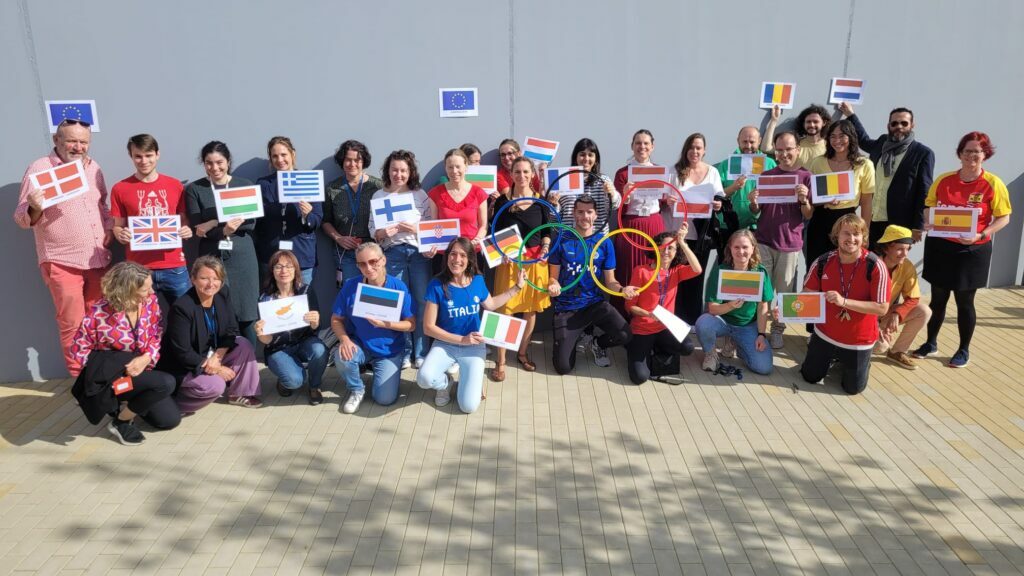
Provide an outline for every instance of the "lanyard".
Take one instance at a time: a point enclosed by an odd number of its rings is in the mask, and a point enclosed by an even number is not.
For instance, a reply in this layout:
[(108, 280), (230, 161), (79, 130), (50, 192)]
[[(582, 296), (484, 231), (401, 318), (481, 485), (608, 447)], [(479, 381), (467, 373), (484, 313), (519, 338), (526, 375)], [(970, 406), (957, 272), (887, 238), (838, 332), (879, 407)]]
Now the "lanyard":
[(850, 320), (850, 315), (845, 306), (850, 291), (855, 280), (855, 276), (861, 260), (859, 257), (855, 264), (851, 273), (851, 279), (849, 285), (846, 284), (842, 263), (839, 259), (838, 252), (837, 255), (837, 266), (839, 271), (840, 281), (840, 291), (844, 301), (844, 305), (837, 316), (842, 320)]
[(662, 277), (662, 271), (660, 268), (657, 272), (658, 278), (658, 282), (659, 304), (663, 306), (665, 302), (667, 291), (668, 278), (669, 274), (665, 272), (664, 279)]
[(349, 197), (353, 221), (358, 217), (360, 198), (364, 182), (361, 174), (358, 187), (354, 194), (351, 186), (346, 179), (345, 187)]
[(218, 349), (217, 327), (215, 305), (212, 305), (209, 311), (209, 313), (204, 307), (203, 312), (206, 325), (209, 335), (212, 336), (214, 344), (214, 349)]
[(286, 216), (287, 204), (281, 204), (281, 220), (282, 226), (281, 237), (282, 239), (286, 238), (287, 228)]

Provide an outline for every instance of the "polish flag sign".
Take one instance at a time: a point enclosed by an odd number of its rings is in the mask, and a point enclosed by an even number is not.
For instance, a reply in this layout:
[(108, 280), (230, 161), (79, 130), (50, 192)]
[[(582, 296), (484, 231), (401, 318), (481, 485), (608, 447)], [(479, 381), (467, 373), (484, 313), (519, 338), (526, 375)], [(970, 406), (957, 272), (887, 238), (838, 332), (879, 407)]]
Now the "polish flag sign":
[(81, 159), (65, 164), (30, 175), (32, 186), (43, 193), (42, 209), (47, 208), (83, 194), (88, 190), (88, 185)]

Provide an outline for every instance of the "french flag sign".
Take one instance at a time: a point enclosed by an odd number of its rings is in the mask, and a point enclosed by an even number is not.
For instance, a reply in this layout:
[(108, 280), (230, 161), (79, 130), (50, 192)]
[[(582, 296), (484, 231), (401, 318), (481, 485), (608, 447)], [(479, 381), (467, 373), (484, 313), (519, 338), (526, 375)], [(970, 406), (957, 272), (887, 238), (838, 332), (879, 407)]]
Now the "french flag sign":
[(523, 156), (537, 162), (541, 162), (550, 163), (557, 153), (560, 142), (531, 137), (527, 137), (524, 142), (524, 147)]
[(860, 105), (863, 101), (864, 80), (859, 79), (841, 78), (836, 77), (832, 78), (828, 102), (830, 104), (839, 104), (844, 102), (853, 105)]

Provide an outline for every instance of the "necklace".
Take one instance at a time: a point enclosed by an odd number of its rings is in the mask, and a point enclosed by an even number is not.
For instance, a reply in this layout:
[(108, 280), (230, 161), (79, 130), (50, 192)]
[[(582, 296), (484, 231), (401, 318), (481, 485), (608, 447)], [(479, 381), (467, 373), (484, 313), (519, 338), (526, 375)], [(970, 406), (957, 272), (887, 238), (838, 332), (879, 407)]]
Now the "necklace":
[(848, 299), (848, 295), (855, 279), (855, 275), (861, 261), (859, 257), (854, 264), (849, 284), (846, 283), (842, 263), (837, 253), (837, 266), (839, 270), (840, 282), (840, 292), (843, 297), (843, 306), (837, 316), (842, 321), (847, 321), (851, 319), (850, 314), (845, 305)]

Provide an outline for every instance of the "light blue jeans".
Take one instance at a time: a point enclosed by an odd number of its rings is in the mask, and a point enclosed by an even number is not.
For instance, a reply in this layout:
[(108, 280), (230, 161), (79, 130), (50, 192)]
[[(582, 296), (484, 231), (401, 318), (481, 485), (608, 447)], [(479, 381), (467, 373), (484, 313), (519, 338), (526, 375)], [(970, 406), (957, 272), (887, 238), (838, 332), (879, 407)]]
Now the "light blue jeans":
[[(418, 252), (419, 248), (403, 243), (392, 246), (385, 251), (387, 263), (386, 268), (387, 274), (401, 279), (409, 289), (414, 299), (413, 312), (417, 319), (423, 319), (424, 303), (426, 288), (432, 277), (431, 262)], [(418, 321), (415, 330), (411, 335), (412, 341), (412, 358), (424, 358), (427, 353), (427, 340), (423, 333), (422, 322)]]
[(167, 303), (171, 305), (191, 288), (191, 282), (187, 267), (182, 266), (173, 268), (165, 269), (152, 270), (152, 286), (154, 291), (164, 296)]
[(738, 354), (752, 372), (759, 374), (768, 374), (772, 371), (773, 363), (773, 356), (771, 347), (766, 344), (764, 351), (756, 351), (756, 341), (758, 334), (756, 320), (744, 326), (734, 326), (726, 322), (722, 317), (708, 313), (699, 316), (695, 326), (695, 331), (704, 351), (714, 350), (717, 337), (730, 335), (736, 344)]
[(480, 406), (484, 373), (486, 349), (484, 344), (466, 345), (455, 345), (435, 339), (417, 376), (417, 384), (424, 389), (442, 390), (448, 387), (447, 370), (456, 363), (459, 365), (459, 382), (457, 392), (457, 398), (460, 409), (466, 413), (473, 413)]
[(396, 402), (399, 394), (401, 374), (401, 365), (405, 354), (404, 350), (395, 356), (378, 358), (368, 358), (359, 344), (355, 342), (356, 350), (351, 360), (346, 361), (341, 356), (339, 351), (335, 351), (335, 368), (349, 391), (365, 391), (365, 387), (360, 374), (360, 365), (365, 364), (371, 364), (373, 372), (371, 395), (375, 402), (381, 405), (390, 405)]
[(308, 285), (312, 284), (314, 273), (314, 268), (301, 269), (301, 275), (304, 284)]
[(287, 346), (268, 355), (266, 359), (268, 368), (278, 377), (283, 387), (292, 390), (298, 389), (302, 386), (304, 378), (302, 362), (306, 363), (310, 388), (320, 388), (328, 357), (327, 349), (321, 340), (315, 336), (310, 336), (298, 343)]

